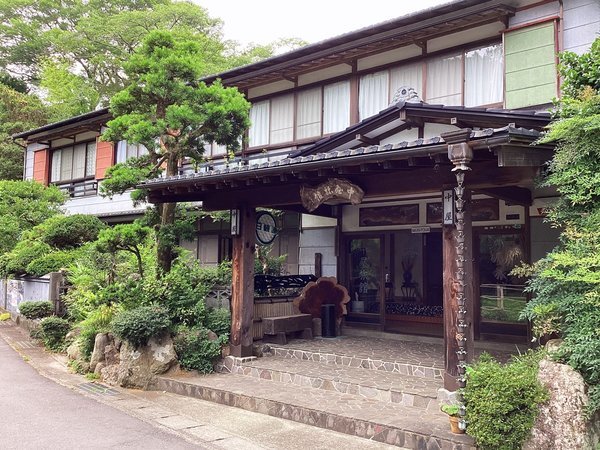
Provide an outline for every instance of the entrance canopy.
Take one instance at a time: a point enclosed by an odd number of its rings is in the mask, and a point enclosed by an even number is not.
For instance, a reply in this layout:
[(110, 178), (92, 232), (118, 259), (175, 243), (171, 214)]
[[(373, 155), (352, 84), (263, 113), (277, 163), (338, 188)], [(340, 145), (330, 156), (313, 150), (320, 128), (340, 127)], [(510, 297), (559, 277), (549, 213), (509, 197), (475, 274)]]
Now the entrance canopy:
[[(441, 191), (445, 185), (454, 185), (454, 180), (448, 155), (448, 143), (439, 135), (402, 141), (406, 134), (424, 136), (428, 134), (467, 130), (468, 145), (473, 149), (472, 172), (469, 176), (469, 188), (515, 203), (528, 205), (531, 201), (531, 189), (539, 168), (551, 155), (551, 146), (533, 145), (551, 118), (548, 113), (477, 108), (449, 107), (419, 103), (399, 102), (376, 115), (303, 149), (294, 151), (284, 159), (266, 160), (257, 164), (244, 164), (150, 180), (139, 186), (149, 191), (150, 201), (155, 203), (172, 202), (202, 201), (204, 210), (234, 209), (240, 204), (256, 207), (269, 207), (306, 212), (302, 205), (300, 193), (303, 187), (315, 187), (332, 178), (342, 178), (361, 188), (366, 198), (392, 195)], [(313, 214), (331, 215), (331, 202), (319, 207)]]

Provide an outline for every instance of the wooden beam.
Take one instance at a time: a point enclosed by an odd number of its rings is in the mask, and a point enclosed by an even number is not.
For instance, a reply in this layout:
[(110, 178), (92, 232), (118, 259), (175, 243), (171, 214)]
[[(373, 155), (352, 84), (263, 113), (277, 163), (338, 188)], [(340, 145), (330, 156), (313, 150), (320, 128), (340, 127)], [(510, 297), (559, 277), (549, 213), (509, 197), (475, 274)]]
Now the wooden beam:
[(252, 332), (254, 296), (254, 264), (256, 221), (256, 210), (243, 204), (238, 207), (240, 222), (239, 235), (233, 238), (232, 285), (231, 314), (231, 332), (230, 347), (231, 355), (238, 357), (247, 357), (252, 356), (252, 347), (253, 339)]
[(366, 136), (363, 134), (355, 134), (355, 139), (364, 144), (369, 145), (376, 145), (380, 142), (376, 139), (370, 138)]
[(478, 193), (497, 198), (510, 204), (514, 204), (526, 206), (530, 206), (532, 203), (532, 195), (530, 190), (528, 189), (515, 186), (508, 186), (504, 187), (496, 187), (477, 189)]

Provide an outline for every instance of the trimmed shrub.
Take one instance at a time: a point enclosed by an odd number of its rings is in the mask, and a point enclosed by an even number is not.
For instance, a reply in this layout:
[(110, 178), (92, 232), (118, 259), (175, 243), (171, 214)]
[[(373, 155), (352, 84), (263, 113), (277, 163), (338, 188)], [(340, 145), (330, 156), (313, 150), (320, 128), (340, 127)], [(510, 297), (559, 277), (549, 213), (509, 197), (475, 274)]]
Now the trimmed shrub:
[(78, 247), (87, 242), (93, 241), (97, 239), (100, 231), (107, 226), (95, 216), (83, 214), (76, 214), (67, 216), (56, 216), (46, 221), (40, 226), (41, 230), (41, 240), (49, 245), (58, 249), (66, 249)]
[(214, 341), (208, 340), (208, 330), (205, 328), (190, 328), (182, 326), (175, 337), (174, 343), (179, 362), (182, 367), (189, 370), (196, 370), (202, 373), (209, 373), (213, 371), (214, 364), (221, 354), (221, 349), (227, 340), (222, 337)]
[(231, 320), (230, 311), (225, 308), (218, 308), (214, 309), (209, 309), (206, 315), (205, 324), (206, 328), (213, 331), (219, 336), (229, 336), (231, 325)]
[(55, 316), (51, 316), (43, 319), (40, 323), (41, 338), (47, 348), (53, 351), (63, 351), (65, 347), (65, 338), (70, 329), (70, 323), (66, 320)]
[(54, 307), (52, 303), (48, 301), (27, 301), (29, 302), (24, 302), (18, 305), (19, 312), (28, 319), (41, 319), (53, 315), (54, 311)]
[(520, 448), (529, 435), (539, 410), (538, 405), (548, 399), (548, 394), (537, 380), (538, 366), (543, 352), (531, 353), (514, 358), (507, 364), (500, 363), (487, 354), (483, 354), (477, 363), (467, 369), (467, 383), (464, 393), (466, 409), (467, 432), (476, 439), (477, 445), (483, 450), (512, 450)]
[(33, 260), (27, 265), (26, 270), (28, 274), (36, 276), (42, 276), (51, 272), (55, 272), (68, 267), (75, 262), (78, 255), (76, 251), (70, 250), (72, 251), (56, 251), (42, 256)]
[(161, 334), (169, 328), (171, 324), (168, 311), (162, 307), (156, 305), (152, 306), (143, 306), (130, 310), (118, 313), (111, 323), (111, 328), (116, 336), (129, 342), (137, 347), (146, 344), (151, 337)]
[(4, 275), (12, 274), (15, 275), (23, 275), (27, 274), (27, 267), (31, 262), (52, 252), (52, 248), (43, 242), (20, 241), (11, 252), (3, 256), (2, 261), (3, 266), (0, 269)]

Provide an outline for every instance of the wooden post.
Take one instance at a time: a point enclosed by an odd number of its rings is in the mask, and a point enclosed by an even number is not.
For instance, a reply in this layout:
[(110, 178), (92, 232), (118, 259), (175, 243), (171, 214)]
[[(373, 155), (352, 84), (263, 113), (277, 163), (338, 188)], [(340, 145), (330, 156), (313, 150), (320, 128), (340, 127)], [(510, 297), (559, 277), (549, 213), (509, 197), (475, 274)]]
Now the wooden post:
[(240, 224), (239, 234), (233, 238), (232, 287), (231, 314), (231, 330), (230, 347), (231, 355), (238, 357), (245, 357), (252, 356), (253, 337), (252, 333), (254, 296), (254, 261), (256, 226), (256, 213), (255, 209), (242, 204), (239, 208)]
[[(441, 135), (448, 144), (448, 157), (454, 165), (453, 171), (456, 176), (457, 183), (454, 189), (454, 225), (444, 226), (443, 234), (444, 286), (444, 296), (443, 300), (444, 312), (445, 365), (444, 380), (444, 387), (448, 390), (454, 391), (465, 386), (465, 365), (472, 360), (474, 343), (473, 310), (474, 301), (473, 276), (473, 237), (471, 215), (471, 192), (465, 188), (465, 176), (470, 170), (469, 164), (473, 157), (473, 152), (467, 142), (470, 136), (471, 130), (465, 129)], [(464, 407), (462, 407), (459, 416), (464, 427)], [(461, 396), (458, 403), (462, 404)]]
[(314, 274), (316, 278), (321, 278), (322, 276), (322, 253), (315, 253), (315, 259)]

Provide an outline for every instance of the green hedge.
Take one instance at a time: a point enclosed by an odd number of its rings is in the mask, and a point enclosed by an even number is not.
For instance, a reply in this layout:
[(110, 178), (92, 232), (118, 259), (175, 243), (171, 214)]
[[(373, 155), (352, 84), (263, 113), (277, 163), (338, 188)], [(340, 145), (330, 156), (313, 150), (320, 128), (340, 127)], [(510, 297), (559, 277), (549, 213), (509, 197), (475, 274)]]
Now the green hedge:
[(28, 302), (23, 302), (18, 305), (19, 312), (28, 319), (41, 319), (53, 315), (54, 311), (54, 307), (52, 303), (48, 301), (26, 301)]
[(70, 323), (66, 320), (55, 316), (51, 316), (43, 319), (40, 323), (40, 336), (47, 348), (53, 351), (63, 351), (65, 347), (65, 339), (66, 335), (70, 330)]
[(220, 337), (216, 340), (212, 341), (208, 339), (208, 329), (200, 327), (190, 328), (183, 326), (179, 328), (174, 341), (175, 349), (181, 367), (190, 370), (196, 370), (202, 373), (209, 373), (213, 371), (213, 365), (220, 356), (222, 346), (227, 342), (227, 336)]
[(537, 406), (548, 398), (548, 394), (537, 380), (538, 365), (543, 353), (530, 353), (514, 358), (508, 364), (501, 364), (489, 355), (483, 354), (477, 363), (467, 369), (467, 383), (464, 393), (466, 409), (467, 432), (475, 438), (478, 446), (483, 450), (518, 450), (529, 435), (539, 410)]
[(142, 306), (137, 308), (118, 313), (111, 323), (111, 329), (117, 336), (129, 342), (135, 346), (145, 345), (151, 337), (159, 335), (168, 329), (171, 325), (168, 312), (165, 308), (158, 306)]

